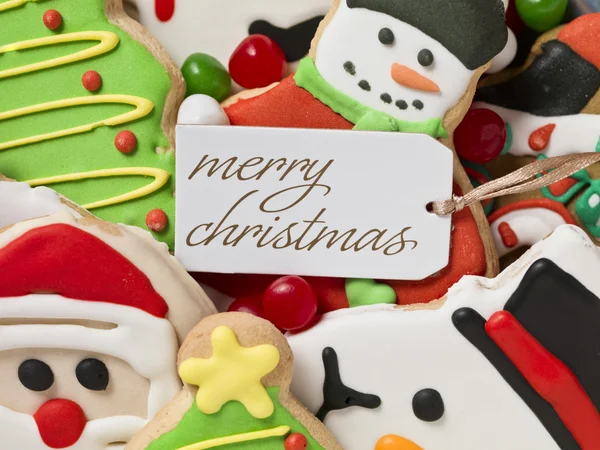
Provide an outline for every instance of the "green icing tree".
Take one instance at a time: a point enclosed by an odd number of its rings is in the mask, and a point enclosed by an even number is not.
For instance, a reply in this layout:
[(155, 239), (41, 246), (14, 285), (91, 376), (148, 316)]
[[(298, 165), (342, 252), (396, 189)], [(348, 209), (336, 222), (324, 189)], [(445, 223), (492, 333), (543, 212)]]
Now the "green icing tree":
[[(173, 141), (175, 110), (184, 93), (183, 83), (176, 69), (143, 29), (125, 16), (119, 0), (0, 0), (0, 173), (18, 180), (46, 184), (79, 204), (88, 206), (93, 213), (106, 220), (146, 227), (146, 214), (152, 210), (161, 208), (169, 219), (167, 227), (154, 236), (172, 246), (174, 222), (174, 162)], [(115, 147), (115, 137), (122, 130), (131, 131), (137, 139), (136, 149), (127, 155)], [(98, 71), (102, 80), (101, 88), (93, 93), (83, 86), (82, 77), (88, 71)], [(62, 18), (62, 24), (52, 31), (43, 21), (47, 10), (56, 10)], [(114, 198), (130, 193), (140, 196), (129, 200)], [(135, 194), (138, 189), (150, 186), (146, 193)]]

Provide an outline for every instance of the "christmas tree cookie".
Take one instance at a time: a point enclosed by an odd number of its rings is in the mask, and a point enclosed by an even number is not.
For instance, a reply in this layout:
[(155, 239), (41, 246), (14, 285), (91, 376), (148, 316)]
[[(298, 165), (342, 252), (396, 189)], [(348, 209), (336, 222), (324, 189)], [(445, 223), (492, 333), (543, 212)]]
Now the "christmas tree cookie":
[(142, 27), (124, 14), (120, 0), (58, 0), (44, 1), (11, 0), (0, 2), (0, 164), (0, 170), (8, 177), (34, 185), (49, 185), (106, 220), (150, 228), (160, 240), (172, 245), (174, 213), (174, 113), (184, 94), (183, 80), (164, 52)]
[[(0, 448), (8, 449), (46, 450), (68, 448), (72, 450), (118, 450), (179, 392), (181, 384), (175, 369), (177, 350), (185, 335), (202, 318), (215, 312), (212, 303), (161, 243), (156, 242), (149, 233), (136, 228), (101, 221), (46, 188), (32, 188), (23, 183), (0, 181), (0, 342)], [(8, 224), (18, 217), (29, 220)]]
[(185, 386), (172, 403), (161, 411), (127, 446), (127, 450), (200, 450), (216, 448), (226, 450), (318, 450), (342, 450), (320, 421), (310, 414), (289, 392), (293, 362), (293, 355), (286, 340), (276, 328), (266, 321), (247, 314), (228, 313), (208, 317), (194, 328), (183, 343), (178, 356), (178, 369)]

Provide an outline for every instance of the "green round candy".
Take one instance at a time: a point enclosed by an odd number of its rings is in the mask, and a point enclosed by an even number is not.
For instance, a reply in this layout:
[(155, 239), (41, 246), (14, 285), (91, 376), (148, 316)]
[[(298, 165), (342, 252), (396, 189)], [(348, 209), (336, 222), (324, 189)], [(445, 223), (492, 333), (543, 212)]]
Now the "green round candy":
[(539, 32), (545, 32), (559, 25), (562, 21), (565, 15), (568, 4), (568, 0), (516, 0), (516, 7), (521, 18), (528, 27)]
[(184, 63), (181, 70), (186, 83), (186, 96), (197, 94), (203, 94), (211, 97), (220, 102), (226, 98), (230, 91), (232, 82), (229, 74), (225, 67), (215, 58), (209, 55), (201, 53), (194, 53), (189, 56)]

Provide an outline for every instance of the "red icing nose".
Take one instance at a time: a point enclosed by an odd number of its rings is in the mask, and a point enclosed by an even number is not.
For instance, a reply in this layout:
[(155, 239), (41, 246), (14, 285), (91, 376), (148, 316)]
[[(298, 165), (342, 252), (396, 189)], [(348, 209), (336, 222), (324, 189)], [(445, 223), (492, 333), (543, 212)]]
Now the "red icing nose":
[(58, 449), (69, 447), (73, 445), (78, 441), (82, 434), (87, 422), (83, 411), (79, 405), (69, 400), (61, 399), (53, 399), (42, 405), (34, 415), (34, 418), (38, 427), (41, 439), (48, 447)]

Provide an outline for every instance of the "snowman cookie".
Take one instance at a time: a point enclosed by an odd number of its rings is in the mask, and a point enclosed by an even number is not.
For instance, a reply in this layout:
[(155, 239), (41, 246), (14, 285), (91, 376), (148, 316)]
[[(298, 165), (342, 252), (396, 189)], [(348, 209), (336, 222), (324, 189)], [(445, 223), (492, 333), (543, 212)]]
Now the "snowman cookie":
[(435, 304), (410, 309), (376, 306), (328, 314), (310, 330), (287, 336), (295, 356), (292, 392), (314, 413), (320, 417), (345, 450), (488, 450), (525, 449), (529, 450), (596, 449), (600, 440), (600, 361), (597, 352), (600, 341), (600, 284), (597, 273), (600, 268), (600, 251), (579, 228), (563, 225), (495, 279), (465, 277), (451, 289), (446, 297)]
[[(120, 448), (180, 391), (180, 382), (175, 369), (178, 344), (197, 321), (215, 311), (212, 303), (169, 253), (166, 246), (153, 240), (147, 231), (100, 221), (81, 210), (65, 209), (59, 197), (52, 197), (48, 190), (26, 189), (20, 183), (0, 183), (0, 200), (8, 190), (25, 205), (34, 198), (40, 208), (32, 216), (45, 216), (16, 223), (0, 229), (0, 424), (2, 448), (40, 450), (67, 448), (75, 450), (104, 450)], [(2, 202), (0, 210), (15, 218), (11, 205)]]
[(293, 355), (285, 339), (275, 327), (266, 321), (247, 314), (227, 313), (212, 316), (204, 320), (191, 331), (181, 347), (178, 357), (178, 371), (185, 385), (174, 401), (167, 406), (131, 441), (125, 450), (199, 450), (217, 448), (236, 450), (342, 450), (321, 422), (309, 413), (289, 392), (293, 365)]
[(600, 151), (600, 13), (590, 13), (579, 17), (566, 25), (542, 35), (533, 47), (529, 58), (522, 68), (509, 70), (483, 80), (477, 92), (475, 107), (485, 107), (498, 113), (506, 122), (508, 139), (505, 151), (516, 156), (530, 156), (543, 154), (550, 157), (576, 153)]
[[(0, 3), (0, 144), (0, 170), (7, 177), (36, 186), (49, 186), (86, 208), (102, 219), (150, 229), (156, 238), (168, 244), (173, 244), (174, 202), (174, 128), (177, 110), (185, 92), (181, 73), (150, 34), (124, 13), (120, 0), (53, 0), (49, 2), (13, 0)], [(148, 215), (158, 209), (163, 219), (158, 227), (154, 221), (147, 227)]]
[[(321, 128), (351, 130), (422, 133), (445, 140), (450, 137), (470, 105), (477, 81), (494, 57), (503, 50), (507, 41), (507, 30), (504, 18), (504, 6), (501, 0), (462, 0), (458, 1), (428, 0), (424, 2), (375, 0), (336, 0), (314, 39), (309, 57), (301, 60), (297, 73), (258, 95), (247, 93), (224, 103), (224, 114), (216, 114), (218, 106), (214, 100), (201, 96), (188, 97), (180, 110), (179, 123), (294, 128)], [(334, 280), (310, 280), (319, 294), (321, 311), (375, 302), (409, 304), (429, 301), (440, 297), (465, 274), (496, 275), (497, 262), (484, 213), (479, 205), (454, 215), (450, 264), (439, 273), (419, 282), (354, 280), (345, 283)], [(261, 296), (266, 286), (262, 283), (231, 281), (231, 277), (206, 275), (198, 277), (232, 297)], [(455, 190), (458, 195), (472, 188), (463, 169), (456, 163)]]

